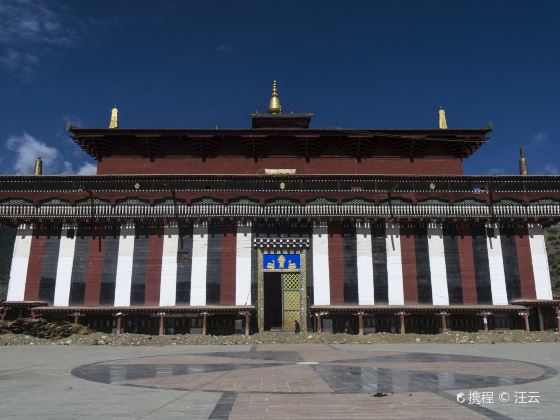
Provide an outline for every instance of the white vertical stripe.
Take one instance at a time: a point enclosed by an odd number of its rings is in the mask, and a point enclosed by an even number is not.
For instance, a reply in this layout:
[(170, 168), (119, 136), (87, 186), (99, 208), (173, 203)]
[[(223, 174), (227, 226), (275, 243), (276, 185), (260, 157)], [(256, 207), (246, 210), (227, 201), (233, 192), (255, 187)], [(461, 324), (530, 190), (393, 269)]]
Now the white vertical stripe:
[(494, 238), (487, 234), (487, 244), (490, 276), (492, 299), (492, 303), (495, 305), (507, 305), (508, 301), (505, 277), (504, 265), (499, 228), (494, 225), (488, 225), (487, 228), (489, 233), (494, 232)]
[(449, 305), (449, 301), (447, 279), (447, 275), (444, 250), (444, 245), (442, 225), (439, 223), (430, 223), (427, 228), (429, 256), (429, 262), (431, 278), (432, 301), (434, 305)]
[(251, 225), (246, 225), (240, 224), (237, 226), (236, 245), (236, 300), (235, 298), (236, 305), (251, 305), (251, 281), (252, 259), (251, 261), (252, 244)]
[(529, 241), (531, 252), (532, 263), (535, 282), (536, 298), (546, 300), (552, 300), (552, 295), (550, 274), (544, 236), (543, 226), (528, 224)]
[(312, 237), (313, 243), (313, 305), (330, 305), (330, 281), (329, 266), (328, 243), (328, 229), (326, 224), (321, 224), (317, 225), (314, 225)]
[(390, 305), (404, 305), (403, 277), (400, 236), (400, 228), (398, 224), (386, 224), (386, 243), (387, 265), (388, 287), (388, 297)]
[[(72, 272), (73, 267), (76, 238), (75, 226), (69, 225), (63, 225), (61, 233), (60, 245), (57, 266), (54, 299), (54, 306), (68, 306), (70, 293)], [(69, 230), (74, 230), (70, 237), (68, 236)]]
[(208, 242), (208, 228), (207, 224), (203, 224), (199, 225), (195, 224), (193, 228), (192, 264), (191, 285), (191, 306), (202, 306), (206, 305), (206, 286), (207, 264)]
[(7, 296), (7, 301), (24, 301), (26, 281), (27, 275), (32, 237), (32, 225), (22, 225), (24, 224), (18, 226), (14, 245)]
[(358, 222), (356, 226), (357, 254), (358, 293), (358, 297), (359, 305), (374, 305), (374, 278), (372, 254), (372, 247), (371, 228), (369, 223), (363, 222)]
[(174, 306), (176, 303), (177, 266), (177, 264), (179, 237), (179, 230), (177, 225), (164, 226), (164, 232), (162, 257), (160, 292), (160, 306)]
[(118, 256), (116, 275), (114, 306), (130, 306), (131, 285), (132, 277), (133, 258), (135, 235), (135, 228), (133, 224), (121, 226), (119, 241)]

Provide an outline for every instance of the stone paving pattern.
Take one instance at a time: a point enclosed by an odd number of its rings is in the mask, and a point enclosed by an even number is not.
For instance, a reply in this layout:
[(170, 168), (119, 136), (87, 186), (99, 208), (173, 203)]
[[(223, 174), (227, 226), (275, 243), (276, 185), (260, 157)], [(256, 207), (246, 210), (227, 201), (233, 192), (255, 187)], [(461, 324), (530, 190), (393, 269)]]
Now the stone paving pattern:
[[(556, 418), (560, 405), (557, 400), (560, 393), (558, 345), (550, 343), (533, 344), (475, 345), (462, 346), (452, 345), (284, 345), (139, 347), (133, 348), (33, 346), (5, 347), (0, 350), (0, 411), (5, 418), (42, 418), (53, 419), (106, 417), (110, 418), (265, 419), (287, 418), (326, 419), (360, 418)], [(471, 390), (500, 392), (529, 391), (540, 392), (540, 403), (526, 406), (498, 402), (483, 406), (469, 406), (455, 402), (456, 393)], [(389, 394), (381, 397), (372, 396), (377, 392)]]

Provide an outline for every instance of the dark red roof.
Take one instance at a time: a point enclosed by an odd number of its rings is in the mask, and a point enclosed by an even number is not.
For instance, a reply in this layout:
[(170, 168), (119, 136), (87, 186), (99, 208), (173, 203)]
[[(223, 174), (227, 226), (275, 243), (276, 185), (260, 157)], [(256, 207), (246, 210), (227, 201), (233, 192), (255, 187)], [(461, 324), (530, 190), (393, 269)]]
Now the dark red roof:
[(72, 139), (86, 152), (97, 159), (116, 154), (147, 157), (167, 156), (171, 150), (173, 155), (197, 156), (203, 148), (206, 155), (220, 155), (222, 147), (228, 147), (231, 152), (232, 142), (240, 156), (251, 156), (256, 143), (263, 150), (268, 150), (268, 145), (280, 141), (285, 145), (286, 153), (298, 154), (298, 150), (307, 149), (310, 145), (320, 151), (322, 142), (335, 142), (340, 144), (340, 151), (353, 150), (358, 143), (360, 150), (367, 154), (369, 149), (374, 156), (380, 149), (394, 151), (396, 155), (422, 156), (422, 151), (428, 149), (437, 150), (438, 154), (464, 158), (469, 156), (487, 141), (491, 128), (475, 129), (362, 129), (358, 128), (344, 129), (331, 129), (275, 127), (242, 129), (199, 129), (195, 128), (183, 129), (131, 128), (108, 129), (71, 127)]

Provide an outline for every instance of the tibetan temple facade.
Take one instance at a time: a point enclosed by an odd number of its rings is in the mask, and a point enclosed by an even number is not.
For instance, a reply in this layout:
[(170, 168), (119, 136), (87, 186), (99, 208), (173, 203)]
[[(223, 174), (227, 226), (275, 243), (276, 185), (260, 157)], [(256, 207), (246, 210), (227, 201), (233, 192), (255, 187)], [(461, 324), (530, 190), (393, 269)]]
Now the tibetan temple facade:
[(2, 316), (9, 318), (28, 315), (70, 320), (109, 332), (229, 334), (273, 330), (308, 331), (368, 333), (377, 331), (434, 333), (444, 329), (473, 330), (512, 328), (538, 330), (558, 328), (558, 301), (553, 300), (543, 229), (560, 218), (560, 176), (528, 176), (523, 158), (520, 176), (464, 176), (462, 163), (489, 139), (490, 129), (448, 129), (442, 110), (438, 129), (311, 129), (312, 114), (281, 114), (275, 90), (268, 113), (251, 115), (251, 129), (119, 129), (115, 109), (110, 129), (68, 127), (74, 142), (97, 161), (96, 176), (38, 176), (0, 176), (0, 219), (12, 245), (1, 251), (11, 257), (7, 298), (1, 305)]

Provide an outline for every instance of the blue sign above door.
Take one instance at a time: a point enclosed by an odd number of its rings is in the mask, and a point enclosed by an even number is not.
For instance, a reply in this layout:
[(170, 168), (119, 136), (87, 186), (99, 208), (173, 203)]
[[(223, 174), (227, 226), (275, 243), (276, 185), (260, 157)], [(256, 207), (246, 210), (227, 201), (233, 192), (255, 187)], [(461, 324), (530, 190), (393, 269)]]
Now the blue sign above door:
[(263, 254), (263, 270), (288, 270), (300, 269), (300, 254)]

